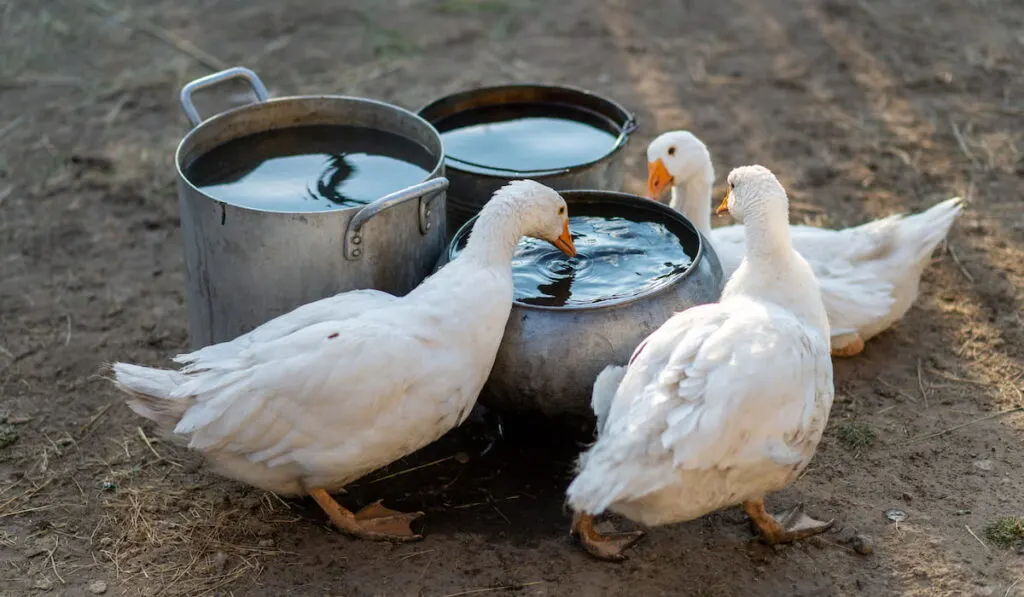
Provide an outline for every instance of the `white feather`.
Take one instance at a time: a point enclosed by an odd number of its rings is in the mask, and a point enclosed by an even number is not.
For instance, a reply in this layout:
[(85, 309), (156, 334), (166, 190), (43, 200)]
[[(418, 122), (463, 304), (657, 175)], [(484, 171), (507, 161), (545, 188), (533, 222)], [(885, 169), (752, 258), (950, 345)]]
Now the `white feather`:
[(302, 306), (233, 340), (174, 357), (183, 367), (176, 372), (124, 364), (114, 365), (115, 383), (133, 395), (129, 403), (136, 412), (171, 428), (209, 458), (220, 474), (283, 494), (301, 493), (311, 488), (336, 489), (437, 439), (467, 416), (491, 370), (512, 304), (511, 258), (522, 233), (555, 240), (566, 222), (564, 201), (555, 191), (531, 181), (519, 181), (499, 191), (483, 210), (467, 246), (458, 257), (403, 298), (372, 290), (349, 292)]
[(832, 366), (829, 348), (829, 326), (815, 278), (809, 266), (789, 245), (785, 225), (785, 196), (780, 187), (783, 214), (746, 224), (766, 230), (754, 266), (748, 261), (736, 269), (718, 303), (691, 308), (671, 318), (638, 346), (613, 396), (594, 445), (581, 456), (578, 473), (567, 490), (567, 503), (576, 511), (595, 515), (609, 509), (649, 526), (679, 522), (783, 488), (795, 478), (813, 456), (826, 423), (833, 398)]
[[(831, 347), (836, 350), (860, 338), (865, 341), (887, 329), (903, 317), (917, 298), (920, 277), (933, 251), (946, 237), (953, 223), (962, 210), (963, 202), (959, 197), (941, 201), (922, 213), (905, 216), (893, 215), (858, 226), (837, 230), (800, 225), (789, 226), (793, 247), (809, 264), (818, 281), (831, 329)], [(670, 131), (659, 136), (648, 146), (648, 162), (661, 160), (673, 180), (671, 206), (687, 217), (709, 240), (722, 263), (724, 273), (729, 277), (738, 267), (746, 251), (743, 227), (735, 225), (711, 228), (711, 196), (714, 172), (710, 154), (703, 143), (689, 131)]]

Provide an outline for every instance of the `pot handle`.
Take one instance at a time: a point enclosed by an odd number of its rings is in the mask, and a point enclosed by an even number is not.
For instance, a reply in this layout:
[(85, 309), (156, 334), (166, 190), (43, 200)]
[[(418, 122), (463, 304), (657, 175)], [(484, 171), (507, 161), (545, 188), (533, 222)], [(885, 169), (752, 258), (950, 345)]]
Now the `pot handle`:
[(621, 128), (620, 134), (616, 140), (614, 149), (617, 149), (628, 141), (629, 137), (633, 133), (639, 128), (639, 124), (635, 114), (627, 112), (627, 118)]
[(447, 189), (449, 182), (446, 177), (438, 177), (420, 183), (380, 198), (362, 208), (351, 218), (346, 231), (344, 242), (344, 252), (347, 260), (358, 260), (363, 254), (362, 248), (364, 239), (361, 230), (363, 225), (382, 211), (414, 199), (419, 199), (418, 221), (420, 234), (425, 236), (432, 226), (429, 220), (431, 214), (430, 205), (433, 200)]
[(183, 110), (193, 127), (197, 126), (204, 120), (199, 114), (192, 101), (192, 96), (195, 91), (215, 85), (231, 79), (244, 79), (260, 102), (266, 101), (269, 97), (268, 89), (254, 72), (244, 67), (234, 67), (196, 79), (186, 84), (180, 91), (180, 102)]

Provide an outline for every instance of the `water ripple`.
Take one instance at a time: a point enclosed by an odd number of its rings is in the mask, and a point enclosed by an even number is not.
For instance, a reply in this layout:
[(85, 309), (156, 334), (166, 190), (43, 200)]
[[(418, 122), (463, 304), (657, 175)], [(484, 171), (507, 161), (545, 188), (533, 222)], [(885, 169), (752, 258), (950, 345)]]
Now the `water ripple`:
[(577, 257), (569, 258), (546, 242), (530, 238), (521, 240), (513, 262), (513, 272), (516, 300), (529, 304), (556, 306), (591, 304), (639, 295), (669, 283), (688, 268), (692, 260), (678, 239), (664, 224), (648, 221), (637, 221), (621, 217), (573, 216), (570, 221), (573, 239), (578, 252)]

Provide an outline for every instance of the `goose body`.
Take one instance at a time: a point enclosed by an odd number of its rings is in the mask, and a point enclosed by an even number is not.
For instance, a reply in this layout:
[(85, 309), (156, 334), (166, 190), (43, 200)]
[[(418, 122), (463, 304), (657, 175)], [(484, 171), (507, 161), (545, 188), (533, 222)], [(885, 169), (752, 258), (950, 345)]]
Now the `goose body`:
[(128, 405), (137, 413), (170, 429), (193, 449), (204, 454), (218, 473), (254, 486), (286, 495), (311, 493), (342, 529), (367, 538), (413, 538), (402, 515), (377, 505), (362, 520), (378, 522), (374, 528), (334, 503), (327, 494), (434, 441), (467, 417), (491, 369), (512, 305), (511, 260), (520, 237), (525, 234), (546, 239), (573, 255), (565, 203), (557, 193), (533, 181), (517, 181), (499, 190), (482, 211), (465, 251), (403, 298), (372, 290), (349, 292), (308, 304), (277, 318), (236, 339), (176, 357), (179, 370), (156, 369), (125, 363), (113, 364), (114, 383), (130, 395)]
[(736, 187), (730, 198), (729, 211), (744, 219), (746, 254), (727, 283), (718, 303), (693, 307), (674, 316), (639, 345), (625, 367), (609, 367), (594, 381), (593, 406), (598, 422), (596, 443), (580, 456), (578, 473), (567, 490), (568, 504), (578, 514), (573, 529), (588, 550), (599, 557), (614, 560), (636, 535), (605, 537), (593, 530), (590, 518), (609, 510), (650, 526), (690, 520), (722, 507), (744, 503), (769, 542), (789, 541), (829, 527), (797, 512), (780, 521), (764, 512), (762, 497), (792, 483), (813, 457), (826, 424), (833, 399), (832, 367), (829, 348), (829, 324), (816, 278), (807, 262), (791, 248), (785, 193), (772, 174), (760, 166), (736, 168), (728, 179)]
[[(964, 204), (959, 197), (940, 202), (924, 212), (911, 215), (893, 215), (858, 226), (839, 230), (824, 229), (803, 225), (789, 226), (793, 247), (807, 261), (818, 280), (831, 328), (831, 348), (836, 356), (851, 356), (863, 350), (864, 342), (890, 327), (905, 315), (918, 296), (920, 278), (934, 249), (944, 240)], [(648, 147), (648, 191), (651, 198), (659, 198), (667, 186), (671, 188), (671, 206), (688, 218), (710, 241), (721, 261), (726, 276), (735, 271), (744, 256), (745, 238), (742, 226), (727, 226), (712, 229), (710, 224), (711, 192), (714, 180), (713, 166), (707, 147), (688, 131), (672, 131), (659, 136)]]

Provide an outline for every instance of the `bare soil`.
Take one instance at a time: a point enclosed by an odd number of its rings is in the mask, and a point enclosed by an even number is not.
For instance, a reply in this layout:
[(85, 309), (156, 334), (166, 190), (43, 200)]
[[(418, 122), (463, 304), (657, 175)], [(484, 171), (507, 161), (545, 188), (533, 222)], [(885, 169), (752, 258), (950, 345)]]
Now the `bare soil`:
[[(246, 1), (5, 0), (0, 9), (0, 421), (0, 595), (89, 595), (104, 589), (112, 595), (624, 595), (748, 596), (787, 595), (1024, 596), (1024, 555), (989, 540), (984, 529), (1003, 516), (1024, 515), (1024, 412), (1004, 412), (1024, 404), (1024, 252), (1021, 189), (1024, 176), (1024, 4), (1015, 0), (770, 0), (670, 1), (352, 0), (346, 2)], [(645, 144), (660, 131), (687, 126), (709, 143), (721, 175), (733, 166), (757, 161), (777, 171), (793, 194), (795, 220), (831, 226), (850, 225), (890, 213), (921, 209), (957, 194), (970, 204), (923, 277), (921, 298), (902, 323), (870, 342), (863, 356), (836, 364), (837, 401), (825, 440), (807, 475), (770, 501), (780, 509), (801, 501), (817, 516), (836, 516), (836, 529), (820, 538), (773, 550), (754, 541), (743, 515), (737, 508), (651, 532), (622, 565), (595, 562), (569, 544), (561, 496), (582, 437), (554, 424), (506, 420), (507, 437), (485, 456), (473, 425), (357, 484), (343, 501), (357, 507), (382, 496), (391, 507), (427, 511), (424, 542), (399, 546), (355, 541), (333, 531), (310, 500), (285, 501), (206, 473), (200, 458), (155, 439), (156, 431), (124, 407), (120, 395), (97, 373), (105, 361), (126, 360), (157, 365), (187, 346), (182, 259), (172, 165), (173, 148), (187, 129), (176, 95), (186, 81), (234, 63), (254, 68), (277, 94), (340, 93), (378, 98), (414, 109), (443, 94), (482, 84), (529, 80), (577, 85), (605, 93), (637, 111), (643, 125), (629, 153), (628, 191), (643, 191)], [(872, 541), (873, 554), (856, 554), (856, 533)], [(233, 98), (217, 96), (200, 107), (209, 114)], [(899, 523), (885, 517), (893, 508), (906, 514)]]

